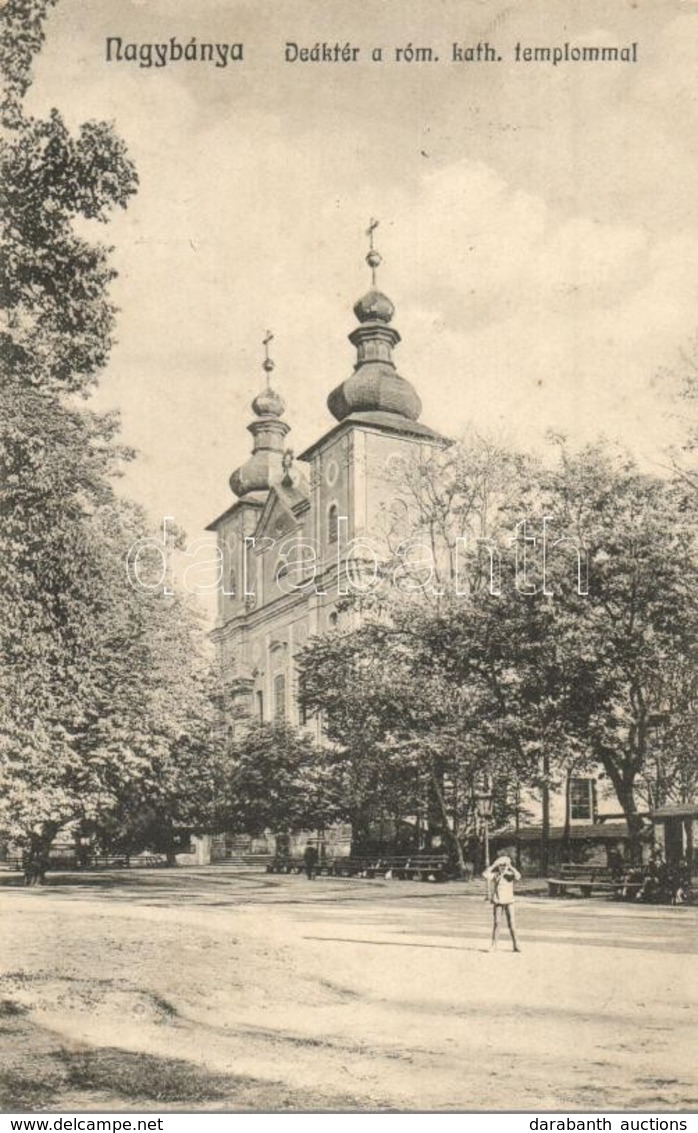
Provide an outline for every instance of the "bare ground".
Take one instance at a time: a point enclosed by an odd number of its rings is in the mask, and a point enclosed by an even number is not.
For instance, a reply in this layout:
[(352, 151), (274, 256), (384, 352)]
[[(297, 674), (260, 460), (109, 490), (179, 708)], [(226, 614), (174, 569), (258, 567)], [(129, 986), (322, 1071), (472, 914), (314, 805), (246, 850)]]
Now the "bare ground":
[(487, 952), (488, 910), (473, 888), (408, 883), (265, 877), (214, 870), (91, 876), (31, 892), (11, 885), (0, 889), (0, 909), (6, 928), (0, 943), (0, 1039), (3, 1047), (0, 1104), (6, 1110), (262, 1110), (383, 1109), (684, 1110), (698, 1107), (694, 1065), (698, 910), (624, 907), (601, 901), (549, 901), (523, 897), (518, 909), (524, 953)]

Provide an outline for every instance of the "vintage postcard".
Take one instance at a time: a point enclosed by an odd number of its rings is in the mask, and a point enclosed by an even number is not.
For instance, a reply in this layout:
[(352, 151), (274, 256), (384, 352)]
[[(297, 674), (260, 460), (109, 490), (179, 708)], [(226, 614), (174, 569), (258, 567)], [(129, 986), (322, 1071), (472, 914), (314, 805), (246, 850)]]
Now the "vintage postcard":
[(698, 836), (696, 529), (698, 424), (698, 8), (693, 0), (384, 0), (4, 0), (0, 5), (2, 105), (2, 682), (0, 722), (0, 903), (2, 914), (0, 1105), (5, 1113), (141, 1114), (142, 1128), (167, 1128), (179, 1112), (517, 1113), (517, 1128), (687, 1130), (698, 1105), (695, 1056)]

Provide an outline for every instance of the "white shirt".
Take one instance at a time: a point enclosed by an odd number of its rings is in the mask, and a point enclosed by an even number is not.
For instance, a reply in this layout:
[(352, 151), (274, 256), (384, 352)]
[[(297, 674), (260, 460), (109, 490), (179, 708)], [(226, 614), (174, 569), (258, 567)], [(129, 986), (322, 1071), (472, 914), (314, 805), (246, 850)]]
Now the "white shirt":
[(489, 881), (493, 882), (491, 900), (493, 904), (502, 905), (512, 904), (514, 900), (514, 881), (521, 881), (521, 875), (512, 864), (505, 865), (496, 862), (483, 872), (483, 877)]

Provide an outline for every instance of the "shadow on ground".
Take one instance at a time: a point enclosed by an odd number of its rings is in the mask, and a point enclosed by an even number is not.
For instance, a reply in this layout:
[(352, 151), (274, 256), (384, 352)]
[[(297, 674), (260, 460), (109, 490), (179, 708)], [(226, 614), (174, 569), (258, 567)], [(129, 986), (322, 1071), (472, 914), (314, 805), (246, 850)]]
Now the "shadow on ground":
[(331, 1108), (335, 1110), (356, 1110), (360, 1107), (356, 1099), (347, 1095), (339, 1095), (331, 1101), (308, 1090), (294, 1090), (283, 1084), (232, 1074), (212, 1074), (183, 1059), (160, 1057), (113, 1047), (94, 1048), (75, 1044), (68, 1045), (56, 1035), (32, 1022), (25, 1007), (9, 999), (0, 1000), (0, 1031), (6, 1052), (0, 1072), (0, 1110), (6, 1112), (43, 1111), (55, 1109), (141, 1111), (199, 1107), (209, 1111), (316, 1111)]
[[(112, 899), (131, 902), (145, 899), (154, 903), (165, 902), (169, 905), (194, 903), (210, 907), (274, 902), (287, 905), (330, 902), (336, 904), (370, 901), (380, 890), (381, 902), (430, 900), (456, 895), (483, 897), (481, 881), (437, 883), (388, 880), (381, 878), (322, 878), (310, 885), (304, 878), (267, 874), (258, 869), (233, 870), (214, 866), (210, 867), (148, 870), (60, 871), (48, 874), (45, 885), (36, 890), (53, 894), (108, 893)], [(0, 889), (24, 888), (24, 879), (20, 873), (0, 873)], [(530, 896), (543, 896), (545, 883), (533, 879), (521, 891)]]

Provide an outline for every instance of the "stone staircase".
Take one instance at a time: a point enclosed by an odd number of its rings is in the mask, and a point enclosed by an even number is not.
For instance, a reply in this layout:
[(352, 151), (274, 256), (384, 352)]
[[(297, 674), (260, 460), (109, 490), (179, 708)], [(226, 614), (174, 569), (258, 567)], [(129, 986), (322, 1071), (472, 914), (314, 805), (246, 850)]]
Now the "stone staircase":
[(221, 868), (238, 869), (247, 869), (266, 870), (267, 865), (272, 859), (272, 855), (267, 853), (254, 853), (234, 852), (224, 858), (212, 860), (211, 864)]

